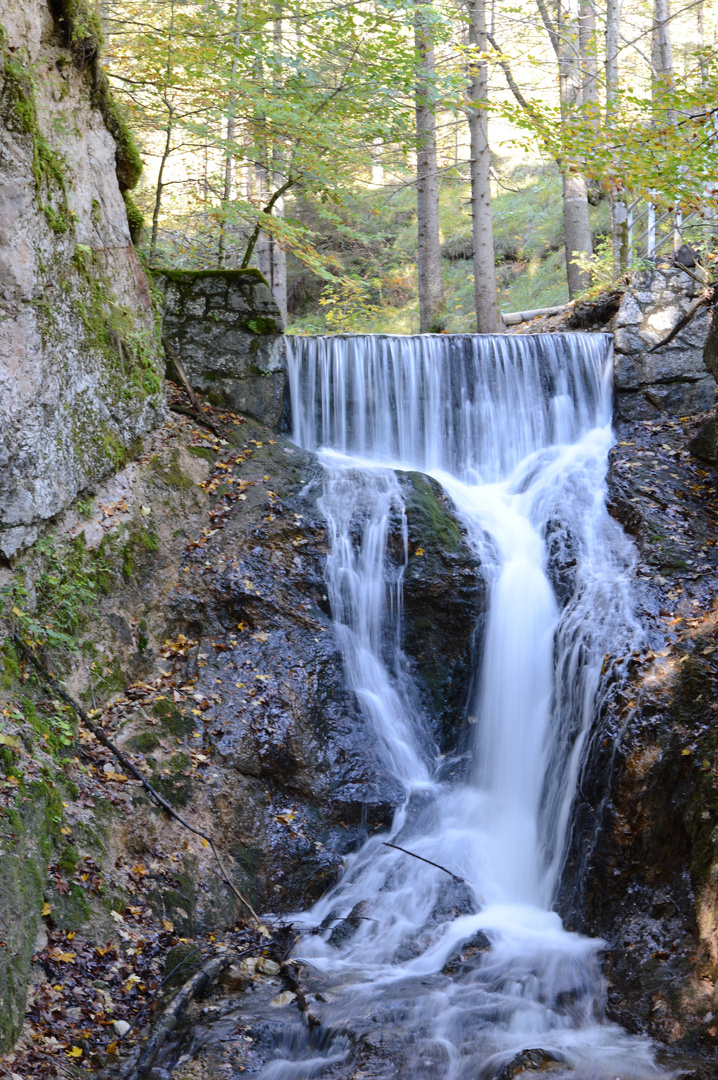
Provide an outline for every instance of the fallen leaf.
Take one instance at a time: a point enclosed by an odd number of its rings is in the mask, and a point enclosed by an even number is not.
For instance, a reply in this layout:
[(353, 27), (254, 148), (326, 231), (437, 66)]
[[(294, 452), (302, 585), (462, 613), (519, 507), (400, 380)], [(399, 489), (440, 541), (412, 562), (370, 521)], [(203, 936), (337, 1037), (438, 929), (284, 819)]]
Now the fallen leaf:
[(163, 919), (162, 922), (165, 930), (171, 933), (174, 931), (174, 926), (172, 921), (168, 919)]

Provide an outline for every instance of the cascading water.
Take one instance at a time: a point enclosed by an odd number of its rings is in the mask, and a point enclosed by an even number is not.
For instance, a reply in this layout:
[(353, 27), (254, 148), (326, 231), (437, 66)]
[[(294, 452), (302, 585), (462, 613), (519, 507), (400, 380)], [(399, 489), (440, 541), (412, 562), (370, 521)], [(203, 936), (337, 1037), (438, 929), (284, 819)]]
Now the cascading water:
[[(288, 339), (294, 441), (319, 453), (326, 476), (322, 504), (332, 544), (325, 576), (349, 683), (374, 727), (386, 763), (407, 791), (388, 836), (370, 838), (347, 862), (342, 879), (314, 908), (294, 921), (307, 930), (295, 953), (323, 977), (325, 1000), (322, 1039), (288, 1036), (263, 1075), (269, 1078), (320, 1076), (352, 1056), (344, 1032), (389, 1050), (394, 1076), (491, 1079), (522, 1050), (539, 1047), (561, 1063), (557, 1075), (626, 1079), (659, 1075), (648, 1045), (601, 1021), (602, 980), (596, 955), (602, 944), (564, 931), (551, 905), (560, 872), (583, 743), (595, 709), (604, 655), (624, 653), (639, 637), (626, 584), (632, 551), (604, 508), (604, 478), (611, 439), (611, 339), (596, 334), (528, 337), (439, 336)], [(440, 780), (438, 753), (418, 709), (401, 650), (402, 569), (389, 571), (385, 553), (390, 522), (402, 521), (406, 564), (406, 526), (397, 469), (423, 470), (440, 480), (463, 520), (490, 592), (472, 719), (472, 767), (463, 784), (450, 786)], [(441, 973), (461, 945), (476, 959)], [(383, 844), (387, 840), (449, 870), (451, 874)]]

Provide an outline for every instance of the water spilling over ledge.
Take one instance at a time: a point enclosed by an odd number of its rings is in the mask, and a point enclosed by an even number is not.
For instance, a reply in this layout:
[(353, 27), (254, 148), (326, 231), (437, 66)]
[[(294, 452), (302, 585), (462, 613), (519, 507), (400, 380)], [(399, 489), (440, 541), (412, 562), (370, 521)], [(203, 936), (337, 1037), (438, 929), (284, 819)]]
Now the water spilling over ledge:
[[(373, 836), (347, 862), (342, 879), (318, 904), (295, 920), (306, 931), (295, 952), (306, 961), (325, 998), (321, 1039), (287, 1027), (277, 1036), (276, 1059), (262, 1074), (272, 1078), (318, 1076), (350, 1064), (358, 1039), (392, 1062), (398, 1076), (494, 1079), (525, 1051), (541, 1051), (562, 1075), (633, 1078), (657, 1075), (649, 1046), (602, 1021), (603, 982), (596, 956), (602, 943), (566, 933), (551, 906), (560, 875), (584, 744), (600, 693), (603, 656), (622, 652), (640, 636), (627, 583), (633, 551), (604, 508), (604, 479), (611, 440), (611, 345), (604, 335), (562, 335), (519, 338), (439, 335), (413, 338), (384, 336), (289, 339), (288, 360), (295, 442), (319, 453), (324, 472), (323, 508), (332, 542), (325, 578), (350, 686), (371, 723), (386, 762), (407, 794), (388, 835)], [(397, 470), (427, 471), (445, 487), (463, 520), (489, 590), (489, 612), (477, 637), (476, 676), (467, 718), (469, 759), (460, 784), (444, 782), (445, 763), (434, 746), (402, 647), (402, 586), (409, 553), (405, 529), (403, 565), (386, 559), (388, 531), (405, 514)], [(386, 839), (451, 871), (446, 872), (385, 845)]]

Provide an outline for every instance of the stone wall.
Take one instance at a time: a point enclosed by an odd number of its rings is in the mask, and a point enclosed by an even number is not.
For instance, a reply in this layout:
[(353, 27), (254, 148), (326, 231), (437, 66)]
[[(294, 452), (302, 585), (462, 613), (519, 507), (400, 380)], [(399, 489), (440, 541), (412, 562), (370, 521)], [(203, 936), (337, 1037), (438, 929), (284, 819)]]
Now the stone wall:
[(717, 397), (716, 368), (706, 349), (709, 316), (707, 309), (700, 310), (690, 323), (668, 344), (653, 353), (648, 351), (667, 336), (696, 300), (701, 288), (685, 271), (676, 267), (659, 267), (637, 275), (624, 295), (614, 322), (616, 412), (619, 419), (629, 420), (653, 418), (664, 412), (670, 415), (692, 415), (712, 409)]
[(0, 554), (8, 557), (35, 540), (43, 524), (121, 463), (135, 440), (158, 423), (164, 413), (160, 358), (148, 283), (131, 241), (123, 190), (135, 183), (141, 165), (122, 124), (97, 61), (97, 43), (90, 38), (77, 50), (70, 19), (61, 3), (54, 3), (54, 16), (45, 0), (4, 0), (0, 17), (2, 54), (0, 108)]
[(250, 416), (277, 429), (282, 415), (286, 382), (283, 328), (280, 311), (265, 280), (257, 269), (221, 271), (172, 271), (156, 275), (165, 293), (164, 334), (180, 359), (192, 384), (213, 403)]

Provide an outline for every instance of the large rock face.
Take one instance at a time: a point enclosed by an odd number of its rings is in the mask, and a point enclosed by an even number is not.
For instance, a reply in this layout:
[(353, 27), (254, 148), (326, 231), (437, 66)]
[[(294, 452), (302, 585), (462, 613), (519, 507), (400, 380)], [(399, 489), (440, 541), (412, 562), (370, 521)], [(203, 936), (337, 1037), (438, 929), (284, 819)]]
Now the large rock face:
[(282, 316), (265, 280), (258, 270), (249, 270), (171, 271), (156, 275), (165, 292), (164, 333), (181, 361), (193, 386), (204, 393), (213, 404), (225, 406), (277, 428), (283, 412), (286, 380)]
[[(675, 1046), (715, 1051), (718, 1040), (718, 766), (715, 718), (718, 680), (715, 598), (718, 588), (718, 560), (715, 553), (715, 471), (692, 459), (689, 449), (698, 423), (681, 418), (620, 425), (609, 472), (609, 510), (637, 540), (636, 604), (645, 635), (632, 655), (607, 662), (607, 684), (590, 739), (576, 800), (571, 843), (559, 908), (571, 927), (607, 940), (608, 1013), (630, 1030), (642, 1032)], [(704, 1075), (715, 1076), (714, 1064)]]
[(623, 298), (614, 322), (615, 361), (614, 376), (617, 415), (622, 419), (635, 420), (657, 417), (663, 412), (673, 416), (690, 415), (709, 410), (716, 402), (717, 392), (715, 372), (703, 357), (708, 333), (708, 310), (704, 309), (669, 343), (654, 352), (649, 351), (667, 336), (694, 303), (701, 287), (680, 267), (657, 267), (653, 270), (638, 273)]
[(132, 244), (117, 170), (125, 188), (137, 179), (133, 167), (107, 128), (109, 122), (119, 139), (103, 77), (94, 61), (88, 67), (66, 44), (68, 28), (60, 14), (56, 21), (43, 0), (8, 0), (2, 10), (3, 62), (0, 102), (0, 393), (3, 421), (0, 431), (0, 553), (9, 556), (35, 539), (42, 524), (120, 463), (133, 441), (156, 424), (163, 413), (159, 357), (148, 284)]

